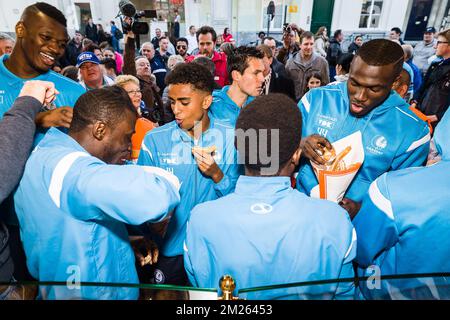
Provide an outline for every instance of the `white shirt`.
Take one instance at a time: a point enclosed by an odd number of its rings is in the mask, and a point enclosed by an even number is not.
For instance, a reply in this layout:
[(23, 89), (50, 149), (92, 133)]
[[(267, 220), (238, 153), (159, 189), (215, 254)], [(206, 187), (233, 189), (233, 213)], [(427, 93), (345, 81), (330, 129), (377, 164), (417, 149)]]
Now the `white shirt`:
[(191, 54), (193, 50), (197, 49), (198, 48), (198, 44), (196, 36), (196, 34), (192, 35), (191, 36), (189, 32), (186, 36), (186, 38), (188, 41), (188, 53)]
[(270, 85), (272, 70), (270, 70), (270, 72), (265, 78), (261, 94), (264, 95), (268, 95), (269, 93)]

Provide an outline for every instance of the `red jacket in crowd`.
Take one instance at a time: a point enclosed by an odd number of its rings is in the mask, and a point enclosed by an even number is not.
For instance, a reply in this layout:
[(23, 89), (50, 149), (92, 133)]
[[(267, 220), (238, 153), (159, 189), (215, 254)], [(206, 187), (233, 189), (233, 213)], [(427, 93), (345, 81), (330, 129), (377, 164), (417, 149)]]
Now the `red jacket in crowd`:
[[(227, 71), (227, 58), (224, 52), (216, 52), (215, 50), (212, 59), (215, 65), (215, 77), (214, 79), (219, 86), (220, 84), (220, 87), (224, 87), (224, 86), (229, 84), (229, 81)], [(186, 62), (191, 62), (198, 56), (189, 56), (186, 60)]]
[(229, 34), (224, 34), (222, 35), (224, 43), (225, 42), (232, 42), (234, 40), (232, 34), (228, 33)]

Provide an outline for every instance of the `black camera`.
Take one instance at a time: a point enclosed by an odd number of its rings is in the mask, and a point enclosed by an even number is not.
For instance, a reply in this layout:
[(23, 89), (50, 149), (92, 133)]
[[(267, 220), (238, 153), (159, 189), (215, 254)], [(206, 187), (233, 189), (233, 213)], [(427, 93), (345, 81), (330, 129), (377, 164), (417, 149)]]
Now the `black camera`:
[(287, 23), (286, 22), (283, 26), (283, 33), (285, 33), (289, 34), (293, 31), (292, 30), (291, 26)]
[(119, 3), (120, 15), (131, 19), (131, 23), (127, 23), (121, 16), (122, 28), (124, 33), (131, 31), (135, 34), (147, 34), (149, 31), (149, 25), (145, 22), (139, 22), (139, 18), (145, 17), (148, 18), (157, 18), (156, 10), (149, 10), (137, 11), (136, 8), (132, 2), (127, 0), (121, 0)]

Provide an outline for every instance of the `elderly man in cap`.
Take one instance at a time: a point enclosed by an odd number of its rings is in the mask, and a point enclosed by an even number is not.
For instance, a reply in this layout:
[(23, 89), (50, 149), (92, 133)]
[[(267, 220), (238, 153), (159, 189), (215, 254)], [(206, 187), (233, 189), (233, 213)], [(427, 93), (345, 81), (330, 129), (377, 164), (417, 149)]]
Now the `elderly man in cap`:
[(430, 57), (432, 57), (436, 52), (435, 46), (437, 41), (435, 38), (435, 33), (436, 31), (434, 27), (429, 27), (424, 31), (423, 40), (415, 46), (413, 54), (413, 62), (419, 69), (422, 73), (422, 75), (425, 75), (430, 64), (428, 61)]
[(80, 71), (80, 84), (88, 90), (97, 89), (108, 86), (113, 85), (114, 81), (105, 75), (103, 73), (100, 67), (100, 62), (96, 55), (92, 52), (87, 51), (80, 54), (77, 59), (77, 66)]

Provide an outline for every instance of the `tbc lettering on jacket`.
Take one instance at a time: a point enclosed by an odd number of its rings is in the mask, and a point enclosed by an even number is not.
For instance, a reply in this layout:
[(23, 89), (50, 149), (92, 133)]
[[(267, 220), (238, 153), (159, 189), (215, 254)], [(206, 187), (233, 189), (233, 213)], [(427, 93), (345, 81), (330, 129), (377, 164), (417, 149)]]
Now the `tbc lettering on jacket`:
[(317, 123), (318, 127), (317, 131), (321, 136), (326, 137), (327, 137), (329, 130), (330, 130), (334, 129), (337, 119), (335, 118), (324, 115), (318, 115), (317, 119)]

